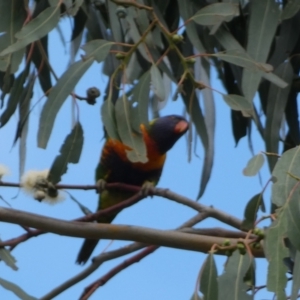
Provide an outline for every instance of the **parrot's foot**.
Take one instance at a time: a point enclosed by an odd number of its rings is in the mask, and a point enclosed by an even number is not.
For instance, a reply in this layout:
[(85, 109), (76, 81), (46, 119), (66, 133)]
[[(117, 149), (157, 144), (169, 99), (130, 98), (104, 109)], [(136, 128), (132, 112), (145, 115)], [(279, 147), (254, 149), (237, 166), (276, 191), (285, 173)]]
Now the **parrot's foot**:
[(106, 181), (102, 179), (101, 179), (99, 180), (98, 180), (96, 184), (97, 188), (96, 192), (99, 193), (100, 193), (105, 190), (106, 186)]
[(153, 196), (154, 187), (155, 187), (154, 183), (149, 181), (146, 181), (143, 185), (141, 189), (141, 194), (144, 196)]

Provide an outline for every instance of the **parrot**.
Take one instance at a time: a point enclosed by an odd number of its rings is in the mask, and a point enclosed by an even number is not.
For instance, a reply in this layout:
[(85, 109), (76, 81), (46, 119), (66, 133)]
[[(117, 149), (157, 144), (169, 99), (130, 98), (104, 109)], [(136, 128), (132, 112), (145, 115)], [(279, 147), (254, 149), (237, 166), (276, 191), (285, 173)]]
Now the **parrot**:
[[(102, 180), (107, 183), (121, 183), (143, 187), (148, 183), (153, 186), (157, 185), (161, 175), (165, 161), (167, 151), (169, 151), (180, 137), (188, 130), (189, 124), (185, 118), (177, 115), (170, 115), (157, 118), (149, 122), (148, 126), (141, 124), (140, 127), (146, 148), (148, 161), (146, 163), (138, 162), (132, 162), (128, 159), (126, 151), (132, 149), (120, 141), (108, 137), (103, 147), (99, 163), (96, 169), (96, 182)], [(115, 190), (105, 190), (105, 188), (99, 192), (99, 201), (97, 210), (105, 209), (121, 202), (134, 195), (136, 193), (125, 191)], [(99, 240), (95, 239), (86, 239), (83, 244), (79, 252), (76, 262), (79, 264), (85, 264), (91, 255)], [(119, 212), (108, 215), (102, 216), (96, 221), (99, 223), (111, 223)]]

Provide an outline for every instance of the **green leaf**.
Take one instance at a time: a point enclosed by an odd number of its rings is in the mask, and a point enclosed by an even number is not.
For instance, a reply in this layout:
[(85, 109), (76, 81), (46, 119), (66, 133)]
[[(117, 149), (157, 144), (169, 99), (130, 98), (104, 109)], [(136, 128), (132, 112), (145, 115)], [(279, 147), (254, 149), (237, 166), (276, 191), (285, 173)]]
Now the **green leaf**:
[(0, 285), (7, 290), (11, 291), (12, 292), (18, 297), (23, 300), (38, 300), (38, 299), (32, 296), (31, 296), (25, 292), (25, 291), (15, 284), (6, 280), (2, 278), (0, 278)]
[(284, 244), (284, 238), (286, 234), (286, 230), (287, 220), (285, 213), (282, 213), (277, 220), (273, 222), (271, 226), (267, 229), (265, 241), (264, 246), (265, 254), (269, 262), (267, 280), (267, 290), (275, 293), (278, 299), (285, 300), (286, 298), (285, 292), (284, 290), (286, 286), (287, 280), (286, 273), (288, 268), (283, 264), (283, 259), (289, 255), (288, 250)]
[(272, 203), (279, 207), (284, 205), (288, 199), (290, 200), (295, 197), (295, 199), (299, 200), (297, 192), (291, 193), (298, 181), (295, 177), (300, 179), (300, 148), (299, 146), (285, 152), (282, 156), (278, 161), (272, 173), (273, 179), (274, 177), (275, 182), (272, 187)]
[(222, 94), (224, 101), (229, 105), (231, 109), (235, 110), (244, 111), (252, 111), (253, 107), (252, 103), (246, 98), (239, 95), (228, 95)]
[[(259, 0), (253, 0), (250, 5), (250, 9), (251, 13), (250, 16), (248, 34), (247, 51), (248, 55), (258, 62), (264, 63), (267, 59), (270, 49), (278, 24), (280, 13), (278, 5), (274, 0), (267, 0), (263, 1)], [(243, 71), (242, 84), (242, 88), (244, 95), (247, 99), (252, 100), (256, 92), (261, 79), (261, 74), (251, 72), (246, 69)]]
[(202, 267), (200, 274), (200, 290), (204, 296), (204, 299), (214, 300), (218, 300), (218, 285), (217, 276), (218, 278), (217, 270), (213, 254), (209, 253)]
[[(286, 104), (287, 103), (292, 81), (294, 76), (293, 68), (289, 62), (284, 62), (275, 70), (275, 74), (279, 76), (288, 83), (289, 83), (288, 87), (283, 89), (279, 88), (273, 84), (270, 85), (268, 96), (266, 116), (265, 138), (266, 148), (266, 152), (276, 153), (280, 152), (279, 151), (280, 132), (284, 116)], [(269, 164), (270, 170), (272, 171), (278, 159), (276, 156), (271, 155), (267, 156)]]
[(239, 15), (239, 10), (238, 5), (230, 3), (213, 3), (215, 4), (208, 5), (203, 8), (196, 13), (192, 18), (195, 22), (201, 25), (206, 25), (206, 26), (218, 24), (223, 21), (227, 22), (231, 21), (234, 17)]
[[(234, 57), (230, 59), (234, 59), (235, 62), (244, 63), (249, 63), (249, 60), (241, 59), (241, 57), (246, 56), (244, 57), (249, 57), (250, 56), (246, 53), (244, 49), (233, 36), (230, 32), (226, 30), (222, 27), (221, 26), (215, 34), (215, 36), (220, 44), (227, 50), (227, 53), (235, 53)], [(264, 78), (270, 81), (283, 88), (287, 86), (287, 82), (286, 84), (281, 78), (272, 73), (267, 73), (259, 71), (258, 71), (259, 74)], [(256, 65), (254, 66), (263, 66), (267, 64), (261, 64), (261, 62), (256, 61)], [(227, 60), (231, 57), (227, 56), (221, 56), (226, 58)], [(257, 72), (253, 72), (256, 77), (257, 73)], [(251, 65), (252, 69), (253, 65)]]
[(247, 253), (244, 255), (242, 255), (236, 250), (228, 260), (225, 268), (225, 272), (219, 277), (219, 289), (220, 293), (219, 299), (242, 300), (249, 300), (254, 298), (251, 295), (247, 294), (248, 287), (246, 283), (244, 282), (244, 278), (251, 265), (252, 260)]
[(156, 96), (162, 101), (165, 99), (165, 91), (161, 74), (157, 66), (153, 64), (150, 70), (152, 86), (153, 91)]
[(146, 71), (140, 78), (133, 90), (133, 97), (132, 95), (133, 102), (137, 102), (138, 103), (138, 107), (139, 119), (141, 124), (148, 124), (148, 111), (149, 103), (150, 83), (150, 71)]
[[(182, 97), (188, 113), (190, 114), (192, 121), (196, 129), (197, 133), (201, 140), (205, 153), (205, 157), (210, 150), (210, 146), (208, 138), (208, 134), (204, 117), (195, 92), (195, 89), (192, 82), (189, 80), (183, 81), (183, 93), (181, 93)], [(202, 196), (205, 190), (210, 174), (206, 174), (207, 177), (205, 181), (201, 179), (199, 192), (196, 199), (198, 199)], [(207, 162), (204, 160), (203, 171), (206, 167)], [(201, 173), (204, 174), (204, 172)]]
[(114, 43), (112, 42), (107, 41), (105, 40), (99, 39), (97, 40), (93, 40), (82, 46), (81, 48), (86, 52), (85, 59), (87, 59), (91, 57), (95, 57), (94, 58), (98, 63), (104, 60), (107, 56), (108, 55), (111, 48)]
[[(27, 12), (25, 9), (25, 5), (20, 5), (18, 0), (13, 0), (9, 1), (0, 1), (0, 10), (1, 14), (0, 27), (0, 32), (2, 32), (0, 39), (0, 52), (7, 47), (11, 45), (16, 41), (15, 37), (15, 33), (19, 31), (22, 27), (27, 16)], [(25, 51), (25, 48), (11, 55), (7, 55), (0, 58), (0, 71), (8, 71), (12, 74), (18, 71), (21, 62)]]
[(38, 134), (38, 147), (42, 148), (46, 148), (49, 140), (55, 119), (61, 107), (69, 94), (72, 92), (76, 85), (83, 75), (93, 63), (93, 59), (90, 58), (86, 60), (81, 60), (71, 65), (68, 69), (59, 79), (56, 85), (52, 88), (50, 92), (47, 100), (43, 107), (40, 117), (40, 122)]
[(140, 162), (145, 163), (148, 161), (146, 147), (143, 138), (142, 134), (133, 131), (131, 124), (131, 119), (135, 116), (130, 116), (130, 112), (129, 103), (125, 94), (118, 99), (115, 106), (115, 110), (118, 132), (123, 143), (131, 149), (126, 150), (127, 156), (130, 161), (135, 162)]
[[(135, 20), (136, 16), (135, 12), (135, 8), (131, 7), (128, 7), (127, 10), (126, 20), (128, 23), (128, 34), (131, 38), (135, 44), (139, 42), (141, 38), (141, 35), (137, 27)], [(147, 47), (145, 44), (146, 43), (141, 43), (138, 45), (138, 49), (140, 53), (143, 57), (145, 59), (148, 61), (150, 61), (150, 59), (146, 51)]]
[(109, 137), (113, 139), (120, 140), (120, 139), (117, 128), (115, 117), (115, 107), (112, 102), (110, 98), (108, 98), (103, 104), (101, 108), (101, 118), (104, 125), (107, 133)]
[(5, 111), (1, 114), (0, 121), (0, 127), (3, 127), (9, 120), (11, 116), (12, 116), (16, 109), (20, 100), (20, 97), (23, 91), (23, 85), (25, 81), (28, 74), (28, 68), (27, 68), (22, 72), (21, 72), (17, 78), (15, 80), (11, 90), (10, 97), (9, 97)]
[(241, 226), (242, 229), (248, 231), (255, 228), (255, 222), (257, 218), (257, 213), (260, 207), (263, 212), (265, 212), (265, 207), (262, 194), (260, 193), (251, 198), (247, 204), (244, 213), (244, 219)]
[(19, 109), (19, 119), (18, 126), (14, 142), (14, 145), (20, 138), (19, 149), (19, 180), (24, 172), (26, 157), (26, 143), (28, 132), (28, 121), (30, 110), (30, 106), (31, 100), (33, 96), (33, 90), (36, 77), (33, 72), (30, 76), (28, 81), (24, 89), (20, 98)]
[[(12, 256), (10, 251), (3, 247), (4, 248), (0, 248), (0, 260), (4, 261), (4, 263), (12, 269), (16, 271), (19, 268), (16, 265), (16, 259)], [(2, 242), (1, 238), (0, 241)]]
[[(200, 186), (204, 188), (207, 184), (211, 175), (213, 165), (215, 148), (214, 144), (215, 136), (215, 125), (216, 119), (215, 102), (212, 91), (212, 90), (207, 88), (198, 92), (198, 99), (200, 95), (202, 95), (203, 103), (205, 114), (204, 116), (207, 133), (208, 143), (207, 148), (205, 152), (204, 159), (205, 163), (204, 163), (201, 175), (201, 182)], [(198, 57), (194, 66), (194, 70), (196, 79), (202, 82), (207, 86), (212, 86), (209, 78), (210, 66), (209, 61), (205, 60)]]
[(76, 164), (79, 161), (83, 145), (83, 139), (84, 141), (83, 132), (80, 122), (76, 123), (71, 132), (66, 138), (60, 150), (60, 155), (57, 156), (52, 164), (49, 172), (48, 179), (54, 184), (55, 184), (61, 181), (61, 176), (67, 172), (67, 165), (70, 163)]
[(264, 163), (264, 155), (260, 153), (254, 156), (248, 161), (247, 165), (243, 170), (243, 174), (246, 176), (255, 176), (260, 170)]
[(228, 62), (245, 68), (253, 72), (260, 71), (262, 71), (268, 73), (273, 71), (273, 69), (272, 65), (268, 64), (262, 63), (257, 62), (251, 58), (248, 54), (243, 51), (237, 50), (229, 50), (225, 52), (221, 52), (210, 55), (210, 56), (217, 57), (223, 60)]
[(287, 203), (286, 211), (287, 215), (288, 222), (287, 223), (287, 235), (293, 246), (299, 251), (300, 251), (300, 242), (299, 238), (300, 230), (299, 215), (300, 217), (299, 196), (299, 189), (300, 181), (298, 181), (295, 185), (293, 190), (291, 191), (289, 200)]
[(49, 7), (39, 14), (36, 18), (32, 20), (21, 29), (22, 30), (18, 32), (14, 35), (18, 40), (0, 53), (0, 56), (3, 56), (21, 49), (33, 42), (40, 39), (53, 29), (58, 24), (60, 17), (60, 7), (59, 5), (55, 7)]
[(281, 21), (291, 18), (295, 15), (296, 15), (300, 8), (300, 0), (288, 0), (284, 8), (281, 13)]
[[(191, 21), (187, 22), (186, 25), (186, 32), (189, 38), (189, 39), (195, 47), (200, 53), (204, 53), (207, 51), (206, 50), (201, 41), (199, 38), (196, 27), (196, 25), (192, 19)], [(181, 16), (185, 22), (186, 21), (194, 14), (193, 8), (193, 4), (191, 0), (178, 0), (179, 9)]]
[(295, 262), (294, 260), (293, 276), (292, 287), (291, 300), (296, 300), (298, 299), (298, 295), (300, 287), (300, 253), (298, 250), (296, 253)]

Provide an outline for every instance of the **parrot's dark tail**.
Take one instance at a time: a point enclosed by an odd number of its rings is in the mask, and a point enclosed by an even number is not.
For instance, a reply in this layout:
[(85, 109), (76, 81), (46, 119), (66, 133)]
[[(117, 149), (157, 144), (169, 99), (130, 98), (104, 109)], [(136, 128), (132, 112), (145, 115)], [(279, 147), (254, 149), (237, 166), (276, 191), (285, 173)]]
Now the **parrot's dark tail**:
[(86, 239), (83, 244), (79, 252), (76, 262), (77, 263), (81, 265), (85, 264), (90, 257), (97, 244), (100, 241), (96, 239)]

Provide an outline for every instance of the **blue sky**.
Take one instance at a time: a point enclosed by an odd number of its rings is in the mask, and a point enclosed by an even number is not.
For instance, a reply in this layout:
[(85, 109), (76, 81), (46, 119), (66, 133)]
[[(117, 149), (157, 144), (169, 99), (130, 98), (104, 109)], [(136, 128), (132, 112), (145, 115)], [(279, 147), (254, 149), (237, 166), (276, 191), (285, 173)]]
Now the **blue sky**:
[[(189, 299), (194, 290), (199, 270), (205, 258), (205, 254), (166, 248), (161, 248), (153, 254), (123, 271), (98, 290), (90, 299), (141, 299), (145, 300), (160, 299)], [(243, 176), (242, 171), (251, 157), (247, 139), (243, 139), (236, 148), (231, 129), (230, 110), (220, 95), (215, 93), (216, 111), (217, 115), (216, 122), (215, 157), (212, 175), (201, 203), (214, 206), (238, 217), (242, 218), (245, 205), (249, 199), (263, 189), (257, 177), (250, 178)], [(83, 239), (46, 234), (28, 241), (18, 246), (12, 253), (17, 260), (18, 271), (13, 271), (2, 262), (0, 266), (0, 276), (19, 285), (29, 294), (39, 298), (60, 284), (80, 272), (84, 267), (76, 265), (75, 260)], [(98, 162), (101, 148), (103, 144), (103, 134), (100, 116), (101, 96), (94, 107), (78, 100), (80, 119), (84, 132), (84, 147), (79, 164), (69, 166), (68, 173), (63, 176), (62, 184), (94, 184), (94, 168)], [(155, 197), (146, 199), (120, 213), (113, 223), (136, 225), (161, 229), (171, 229), (177, 227), (196, 214), (193, 210), (165, 199)], [(170, 189), (194, 200), (198, 192), (203, 157), (202, 144), (197, 140), (197, 156), (193, 155), (192, 161), (188, 164), (186, 140), (182, 138), (169, 153), (161, 179), (158, 186)], [(37, 148), (37, 133), (39, 117), (44, 101), (40, 102), (30, 116), (29, 133), (27, 144), (26, 170), (35, 169), (41, 170), (49, 168), (66, 136), (71, 131), (71, 96), (58, 114), (47, 150)], [(18, 193), (17, 189), (1, 188), (0, 195), (11, 204), (13, 208), (66, 220), (77, 218), (82, 214), (76, 204), (67, 197), (65, 201), (55, 205), (39, 203), (23, 193)], [(18, 145), (11, 149), (18, 119), (17, 115), (12, 117), (8, 124), (0, 130), (0, 163), (10, 167), (11, 175), (3, 179), (7, 181), (18, 182)], [(54, 299), (77, 299), (85, 287), (103, 275), (125, 259), (122, 258), (108, 262), (86, 279)], [(68, 64), (68, 48), (64, 49), (56, 31), (51, 34), (50, 60), (57, 74), (63, 74)], [(76, 94), (84, 95), (87, 88), (95, 86), (104, 91), (106, 79), (101, 73), (101, 66), (95, 63), (76, 87)], [(98, 196), (93, 191), (72, 191), (73, 195), (94, 212)], [(5, 240), (22, 234), (23, 230), (18, 226), (0, 223), (0, 239)], [(169, 101), (166, 107), (161, 111), (161, 115), (182, 114), (184, 107), (179, 98), (176, 102)], [(264, 149), (264, 145), (254, 127), (252, 134), (255, 154)], [(198, 228), (222, 226), (218, 221), (206, 219)], [(0, 287), (1, 299), (17, 299), (13, 294)], [(101, 240), (93, 254), (99, 254), (110, 241)], [(264, 260), (259, 260), (257, 274), (264, 274), (266, 266)], [(262, 170), (263, 184), (270, 178), (266, 163)], [(218, 257), (218, 273), (222, 273), (226, 257)], [(65, 37), (69, 37), (70, 23), (66, 20), (61, 27), (66, 32)], [(212, 85), (215, 89), (223, 91), (213, 72)], [(270, 299), (272, 295), (263, 291), (258, 294), (256, 299)], [(40, 88), (36, 88), (33, 100), (33, 104), (43, 95)], [(114, 241), (109, 250), (116, 249), (127, 242)], [(257, 285), (264, 284), (264, 276), (258, 276)], [(269, 207), (269, 194), (268, 190), (265, 199), (267, 207)], [(67, 48), (71, 44), (67, 40)]]

